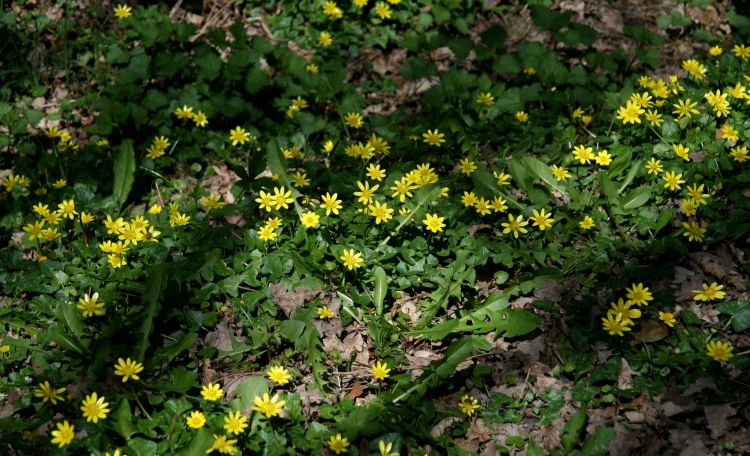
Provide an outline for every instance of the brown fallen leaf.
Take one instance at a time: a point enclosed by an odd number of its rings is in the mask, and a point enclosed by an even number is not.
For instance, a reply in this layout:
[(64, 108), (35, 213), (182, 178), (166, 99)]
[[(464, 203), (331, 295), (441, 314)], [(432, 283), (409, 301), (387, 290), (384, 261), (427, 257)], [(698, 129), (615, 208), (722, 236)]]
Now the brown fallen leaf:
[(355, 399), (359, 397), (363, 394), (363, 390), (361, 382), (357, 379), (352, 385), (350, 389), (346, 394), (346, 398), (347, 397), (351, 399)]
[(649, 343), (658, 341), (663, 339), (668, 336), (668, 331), (665, 325), (656, 321), (647, 321), (642, 322), (640, 331), (633, 333), (633, 337), (637, 342), (644, 343)]
[(711, 433), (712, 438), (717, 439), (723, 436), (738, 424), (740, 420), (738, 419), (730, 420), (729, 418), (735, 415), (738, 411), (728, 404), (721, 404), (719, 405), (711, 405), (703, 407), (707, 422), (707, 426)]

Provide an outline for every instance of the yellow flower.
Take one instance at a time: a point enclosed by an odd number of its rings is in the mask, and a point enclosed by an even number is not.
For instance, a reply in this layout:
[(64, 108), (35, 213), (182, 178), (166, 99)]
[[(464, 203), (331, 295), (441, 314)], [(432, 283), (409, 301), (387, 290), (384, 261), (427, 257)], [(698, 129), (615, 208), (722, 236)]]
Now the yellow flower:
[(509, 208), (506, 204), (506, 200), (501, 197), (497, 196), (496, 197), (495, 196), (490, 204), (490, 208), (495, 212), (503, 212)]
[(734, 45), (733, 50), (733, 52), (737, 58), (741, 59), (743, 61), (747, 61), (750, 57), (750, 47), (748, 47), (743, 44), (738, 44), (740, 45)]
[(318, 44), (323, 47), (328, 47), (332, 45), (333, 41), (333, 40), (329, 32), (323, 31), (324, 32), (320, 32), (318, 39)]
[(503, 223), (500, 225), (504, 228), (503, 233), (504, 234), (512, 233), (516, 240), (519, 236), (519, 233), (526, 233), (529, 231), (523, 227), (528, 226), (528, 222), (524, 220), (522, 215), (520, 215), (516, 218), (511, 214), (508, 215), (509, 220), (507, 223)]
[(208, 123), (208, 119), (205, 113), (201, 111), (196, 112), (192, 117), (192, 121), (193, 120), (195, 125), (199, 127), (205, 127)]
[(75, 430), (73, 425), (69, 424), (67, 420), (65, 420), (61, 423), (56, 424), (57, 429), (52, 431), (51, 434), (53, 438), (51, 439), (51, 443), (56, 444), (61, 448), (71, 443), (75, 436)]
[(344, 265), (346, 267), (350, 270), (358, 268), (364, 260), (361, 256), (361, 253), (357, 252), (353, 249), (345, 249), (342, 256), (340, 258)]
[(95, 218), (96, 217), (91, 214), (89, 214), (85, 212), (81, 212), (80, 217), (81, 223), (85, 225), (86, 224), (91, 223)]
[(265, 225), (258, 230), (258, 235), (261, 240), (266, 241), (274, 240), (277, 236), (277, 234), (271, 226)]
[(209, 383), (208, 385), (204, 385), (201, 390), (201, 394), (204, 399), (208, 401), (216, 401), (222, 398), (224, 392), (222, 388), (221, 388), (219, 384)]
[(390, 19), (392, 16), (392, 12), (388, 4), (382, 2), (378, 2), (375, 7), (375, 12), (381, 20)]
[(624, 125), (630, 123), (636, 124), (635, 123), (641, 124), (640, 115), (645, 113), (644, 109), (638, 103), (631, 101), (627, 101), (625, 106), (619, 108), (617, 112), (617, 119), (622, 121)]
[(80, 408), (87, 421), (97, 423), (99, 419), (105, 419), (110, 410), (108, 407), (109, 403), (105, 402), (105, 396), (98, 397), (96, 392), (94, 392), (86, 396)]
[(248, 140), (250, 136), (244, 128), (238, 126), (234, 129), (230, 130), (230, 134), (229, 138), (232, 142), (232, 146), (245, 144)]
[(212, 193), (207, 196), (203, 196), (199, 198), (198, 203), (204, 208), (208, 211), (220, 208), (224, 206), (224, 202), (222, 201), (223, 197), (221, 194), (216, 194)]
[(114, 8), (114, 12), (115, 16), (119, 19), (124, 19), (130, 17), (132, 14), (132, 9), (130, 6), (123, 4), (119, 4)]
[(328, 192), (320, 198), (324, 201), (320, 204), (320, 208), (326, 209), (326, 215), (330, 215), (332, 213), (338, 216), (340, 208), (342, 208), (341, 201), (337, 199), (337, 194), (335, 193), (332, 195)]
[(646, 114), (646, 119), (650, 124), (651, 126), (658, 127), (663, 123), (662, 115), (655, 110), (649, 110)]
[(682, 62), (682, 68), (688, 73), (692, 76), (699, 80), (704, 79), (706, 72), (706, 67), (695, 59), (689, 59)]
[(201, 411), (193, 410), (186, 418), (186, 423), (188, 427), (195, 429), (201, 428), (205, 425), (206, 421), (205, 415)]
[(689, 198), (695, 203), (699, 206), (707, 203), (704, 199), (710, 195), (703, 193), (704, 188), (704, 184), (693, 184), (692, 186), (688, 186), (687, 190)]
[(346, 437), (342, 437), (340, 433), (335, 434), (337, 435), (329, 437), (327, 442), (328, 448), (336, 454), (344, 453), (347, 449), (350, 444)]
[(179, 119), (192, 119), (194, 115), (193, 111), (193, 107), (187, 106), (188, 105), (184, 105), (180, 108), (180, 107), (176, 108), (175, 112), (174, 113), (177, 117)]
[(673, 328), (676, 321), (676, 320), (674, 316), (671, 312), (663, 312), (659, 311), (658, 315), (660, 320), (668, 326)]
[(648, 172), (649, 175), (657, 175), (664, 170), (661, 164), (661, 161), (655, 158), (651, 158), (646, 164), (646, 168)]
[(352, 112), (346, 114), (344, 118), (344, 123), (348, 126), (357, 129), (361, 128), (363, 125), (363, 116), (358, 113), (350, 113)]
[(58, 206), (58, 211), (63, 218), (67, 218), (72, 219), (76, 218), (74, 216), (78, 214), (75, 210), (75, 204), (73, 199), (65, 200), (61, 202)]
[(300, 216), (300, 220), (303, 225), (307, 228), (313, 228), (317, 226), (320, 220), (320, 216), (314, 212), (310, 211), (304, 211)]
[(709, 285), (702, 283), (702, 290), (693, 290), (694, 295), (695, 293), (694, 299), (697, 301), (706, 301), (719, 300), (724, 298), (726, 293), (721, 290), (725, 287), (714, 282)]
[(323, 13), (335, 19), (339, 19), (343, 16), (343, 12), (337, 5), (334, 1), (326, 1), (323, 6)]
[(248, 418), (240, 413), (238, 410), (233, 412), (229, 412), (224, 418), (224, 424), (223, 428), (229, 433), (235, 434), (239, 434), (243, 433), (248, 426)]
[(227, 435), (222, 436), (213, 434), (214, 440), (211, 447), (206, 450), (206, 454), (210, 454), (214, 451), (224, 454), (234, 454), (237, 449), (233, 446), (237, 443), (237, 439), (233, 439), (229, 440)]
[(477, 168), (474, 162), (469, 160), (468, 158), (464, 158), (460, 163), (460, 166), (461, 174), (469, 175), (474, 171), (477, 169)]
[(103, 308), (106, 304), (103, 302), (98, 302), (99, 295), (97, 291), (90, 296), (86, 293), (83, 298), (79, 298), (79, 302), (76, 307), (83, 311), (83, 317), (86, 318), (91, 317), (95, 315), (100, 316), (105, 314)]
[(503, 171), (493, 171), (493, 175), (496, 179), (496, 181), (497, 185), (501, 187), (505, 186), (509, 186), (510, 184), (511, 175), (508, 174)]
[(697, 210), (699, 206), (694, 200), (690, 199), (685, 199), (680, 202), (681, 209), (686, 216), (690, 217), (696, 214)]
[(269, 379), (279, 385), (284, 385), (288, 383), (292, 378), (288, 371), (285, 367), (281, 366), (272, 366), (266, 373)]
[(714, 46), (709, 50), (709, 54), (714, 57), (719, 56), (723, 53), (723, 49), (719, 46)]
[(488, 92), (483, 92), (478, 95), (478, 96), (476, 100), (476, 103), (486, 106), (492, 106), (494, 103), (494, 98), (492, 94)]
[(622, 321), (623, 324), (633, 324), (633, 319), (641, 318), (641, 311), (638, 309), (631, 309), (632, 303), (631, 301), (625, 301), (620, 297), (617, 302), (611, 302), (611, 307), (608, 311), (607, 314), (617, 318)]
[(664, 187), (672, 191), (680, 189), (681, 184), (685, 183), (685, 181), (681, 179), (683, 174), (679, 174), (673, 171), (666, 171), (662, 177), (665, 182)]
[(579, 223), (580, 228), (584, 230), (588, 230), (594, 227), (595, 224), (593, 219), (590, 216), (586, 215)]
[(462, 204), (466, 207), (471, 207), (475, 205), (477, 201), (477, 198), (474, 192), (464, 192), (463, 196), (462, 197)]
[(574, 159), (578, 160), (580, 164), (588, 164), (595, 158), (593, 152), (593, 147), (587, 147), (582, 145), (578, 145), (574, 147), (573, 152)]
[(551, 167), (551, 170), (556, 180), (560, 181), (564, 181), (570, 178), (571, 176), (569, 172), (563, 167), (557, 167), (559, 166), (553, 164)]
[(461, 398), (461, 399), (458, 405), (462, 412), (468, 416), (470, 416), (475, 413), (480, 407), (478, 400), (466, 394)]
[(378, 443), (378, 447), (380, 454), (380, 456), (399, 456), (399, 453), (394, 451), (394, 452), (391, 451), (393, 447), (393, 442), (388, 442), (387, 444), (382, 440), (381, 439)]
[(609, 335), (613, 335), (624, 336), (624, 332), (630, 331), (632, 329), (631, 327), (632, 321), (623, 321), (621, 314), (614, 315), (608, 312), (606, 318), (602, 318), (603, 328), (608, 331)]
[(264, 393), (262, 397), (258, 396), (254, 397), (254, 405), (251, 410), (264, 414), (268, 418), (276, 416), (282, 412), (285, 401), (279, 399), (278, 394), (274, 394), (271, 398), (268, 393)]
[(707, 352), (710, 357), (716, 361), (729, 361), (733, 356), (732, 352), (733, 348), (730, 344), (726, 342), (716, 341), (710, 341), (706, 346)]
[(529, 117), (527, 113), (523, 111), (517, 111), (514, 115), (517, 120), (521, 123), (524, 123), (528, 121)]
[(733, 160), (739, 163), (742, 163), (748, 160), (748, 149), (744, 146), (738, 146), (731, 149), (730, 155), (732, 156)]
[(372, 202), (373, 197), (374, 193), (379, 187), (379, 185), (375, 185), (371, 188), (366, 180), (364, 184), (360, 183), (362, 182), (357, 181), (357, 185), (360, 191), (354, 192), (354, 196), (358, 196), (358, 202), (364, 204), (368, 204)]
[(606, 149), (602, 149), (604, 150), (599, 151), (597, 155), (594, 158), (594, 159), (598, 165), (602, 166), (606, 166), (610, 165), (612, 161), (612, 157)]
[(389, 368), (387, 363), (383, 363), (379, 361), (371, 366), (371, 373), (374, 378), (379, 381), (385, 380), (390, 376), (389, 373), (392, 370)]
[(28, 224), (23, 227), (23, 231), (29, 235), (28, 239), (31, 241), (41, 237), (44, 229), (45, 220), (40, 220), (36, 222)]
[(434, 131), (428, 129), (428, 131), (422, 135), (424, 144), (425, 143), (431, 146), (440, 147), (445, 142), (443, 133), (440, 133), (436, 128)]
[(535, 208), (532, 212), (532, 216), (530, 218), (533, 222), (533, 226), (538, 227), (540, 231), (544, 231), (545, 229), (550, 228), (553, 224), (555, 220), (551, 218), (551, 214), (545, 213), (545, 209), (543, 207), (542, 210), (538, 212)]
[(626, 298), (633, 304), (640, 306), (647, 306), (652, 299), (653, 301), (653, 297), (648, 287), (644, 287), (642, 283), (633, 283), (630, 288), (626, 288)]
[(330, 319), (334, 318), (335, 315), (332, 309), (327, 306), (321, 306), (317, 308), (317, 313), (320, 319)]
[(7, 353), (9, 352), (11, 348), (9, 345), (5, 344), (1, 345), (0, 346), (0, 353)]
[(312, 74), (316, 74), (319, 73), (319, 68), (317, 65), (313, 64), (310, 64), (306, 66), (306, 71), (307, 71)]
[(274, 207), (276, 210), (285, 209), (289, 208), (289, 203), (291, 203), (295, 200), (292, 197), (292, 190), (287, 190), (283, 187), (274, 187), (274, 196), (273, 194), (274, 202)]
[(478, 214), (482, 215), (483, 216), (488, 214), (491, 213), (491, 210), (489, 202), (483, 197), (481, 197), (475, 202), (474, 207)]
[(672, 113), (678, 115), (678, 118), (686, 117), (691, 118), (693, 114), (698, 114), (699, 112), (695, 107), (697, 104), (697, 102), (693, 102), (689, 99), (684, 100), (679, 100), (678, 103), (673, 105), (675, 109)]
[(682, 234), (687, 237), (689, 241), (693, 241), (702, 242), (705, 235), (706, 229), (701, 227), (698, 222), (692, 221), (684, 224), (686, 231)]
[(386, 202), (381, 205), (378, 201), (374, 201), (374, 205), (369, 205), (368, 207), (371, 216), (375, 217), (375, 223), (380, 224), (381, 222), (385, 223), (389, 221), (392, 217), (392, 213), (394, 212), (394, 209), (388, 207)]
[(64, 179), (59, 179), (52, 183), (52, 187), (56, 189), (60, 189), (65, 187), (67, 185), (67, 181)]
[(440, 217), (436, 214), (431, 214), (427, 213), (423, 223), (426, 227), (426, 229), (434, 233), (441, 232), (446, 225), (442, 222), (444, 222), (444, 217)]
[(48, 381), (44, 381), (46, 382), (40, 384), (35, 388), (34, 393), (36, 397), (42, 398), (43, 402), (49, 402), (56, 406), (58, 401), (62, 401), (66, 400), (60, 395), (65, 392), (66, 392), (66, 388), (53, 388)]
[(122, 376), (122, 382), (124, 383), (131, 379), (136, 380), (140, 380), (138, 373), (144, 370), (143, 365), (139, 362), (135, 361), (128, 357), (128, 359), (118, 358), (114, 371), (115, 375)]
[(397, 198), (403, 203), (407, 197), (411, 197), (414, 195), (410, 192), (414, 187), (412, 183), (405, 177), (404, 177), (393, 183), (396, 184), (389, 189), (393, 190), (392, 197)]

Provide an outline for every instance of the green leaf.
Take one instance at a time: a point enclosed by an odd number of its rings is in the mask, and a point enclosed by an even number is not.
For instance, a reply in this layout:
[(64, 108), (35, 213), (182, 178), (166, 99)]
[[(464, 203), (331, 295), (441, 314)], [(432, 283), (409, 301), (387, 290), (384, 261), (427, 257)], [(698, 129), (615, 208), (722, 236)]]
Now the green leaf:
[(580, 441), (580, 434), (583, 429), (587, 416), (587, 412), (586, 408), (582, 408), (565, 424), (562, 430), (561, 440), (565, 449), (569, 450), (576, 446)]
[(55, 311), (57, 318), (65, 323), (65, 325), (79, 343), (84, 334), (85, 329), (85, 325), (80, 318), (74, 304), (63, 302), (58, 302)]
[(728, 302), (719, 305), (718, 309), (723, 314), (732, 316), (731, 322), (732, 328), (735, 332), (740, 332), (744, 331), (750, 327), (750, 301), (744, 300), (738, 300), (734, 301)]
[(251, 376), (240, 383), (235, 391), (240, 405), (239, 410), (244, 410), (250, 407), (254, 404), (254, 398), (268, 392), (268, 387), (263, 376)]
[(626, 194), (622, 199), (623, 207), (625, 210), (634, 209), (643, 206), (651, 197), (652, 186), (646, 185), (634, 189)]
[(523, 160), (524, 164), (529, 171), (553, 189), (563, 195), (567, 195), (567, 192), (563, 188), (559, 187), (549, 166), (536, 158), (527, 155)]
[(128, 400), (123, 398), (113, 412), (112, 416), (113, 418), (112, 422), (114, 430), (124, 438), (127, 440), (138, 431), (136, 425), (134, 424), (134, 420)]
[(633, 163), (628, 172), (624, 180), (618, 189), (617, 194), (621, 194), (624, 190), (634, 179), (640, 170), (642, 165), (642, 160), (638, 160)]
[(177, 454), (179, 456), (185, 456), (204, 455), (213, 443), (214, 439), (211, 431), (206, 427), (204, 427), (193, 433), (190, 443), (186, 448), (180, 450)]
[(379, 266), (374, 270), (373, 277), (374, 275), (374, 285), (375, 287), (373, 295), (374, 304), (378, 315), (382, 315), (385, 296), (387, 292), (388, 282), (388, 278), (383, 268)]
[(609, 443), (614, 438), (615, 434), (614, 428), (600, 428), (593, 432), (586, 440), (582, 448), (582, 454), (589, 456), (606, 456), (609, 452)]
[(144, 310), (141, 318), (140, 337), (136, 346), (136, 353), (138, 353), (140, 359), (145, 359), (144, 355), (149, 345), (148, 340), (153, 329), (153, 321), (160, 308), (159, 299), (162, 291), (165, 287), (167, 282), (167, 276), (165, 264), (156, 264), (149, 268), (147, 276), (148, 277), (143, 297), (144, 303)]
[(526, 449), (526, 455), (529, 456), (545, 456), (545, 454), (541, 447), (540, 447), (532, 441), (529, 441), (529, 442)]
[(112, 193), (119, 205), (121, 206), (125, 203), (133, 185), (136, 166), (135, 161), (135, 154), (132, 140), (128, 139), (121, 144), (117, 155), (115, 159), (113, 171), (114, 173), (113, 192)]
[(70, 350), (82, 354), (86, 351), (84, 349), (77, 340), (65, 331), (57, 324), (54, 324), (48, 328), (47, 333), (49, 340), (54, 342), (64, 349)]
[(128, 446), (129, 450), (127, 453), (128, 455), (139, 456), (157, 456), (157, 445), (155, 442), (141, 438), (137, 438), (128, 442)]

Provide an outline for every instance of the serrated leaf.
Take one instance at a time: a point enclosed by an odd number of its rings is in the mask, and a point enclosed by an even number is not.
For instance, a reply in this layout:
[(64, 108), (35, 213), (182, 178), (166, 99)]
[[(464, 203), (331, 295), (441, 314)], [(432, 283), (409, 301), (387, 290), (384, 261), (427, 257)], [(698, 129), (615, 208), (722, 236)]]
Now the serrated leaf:
[(114, 175), (113, 188), (112, 194), (120, 206), (124, 204), (132, 188), (136, 166), (135, 159), (135, 154), (132, 140), (127, 139), (123, 142), (118, 149), (118, 153), (115, 159), (113, 170)]
[(652, 186), (641, 186), (629, 192), (622, 198), (623, 208), (627, 210), (637, 208), (643, 206), (651, 197)]

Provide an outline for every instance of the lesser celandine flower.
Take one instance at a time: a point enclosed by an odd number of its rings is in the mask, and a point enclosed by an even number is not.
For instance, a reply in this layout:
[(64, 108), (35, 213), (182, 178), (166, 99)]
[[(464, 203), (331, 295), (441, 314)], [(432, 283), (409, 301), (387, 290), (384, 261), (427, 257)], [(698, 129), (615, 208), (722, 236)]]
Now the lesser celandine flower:
[(647, 306), (652, 299), (653, 301), (653, 297), (650, 292), (648, 287), (644, 287), (643, 283), (633, 283), (630, 288), (626, 288), (626, 298), (633, 304), (640, 306)]
[(67, 388), (55, 388), (47, 381), (43, 382), (36, 387), (33, 394), (37, 397), (42, 398), (43, 402), (49, 402), (56, 406), (58, 401), (65, 401), (61, 394), (65, 392)]
[(625, 324), (633, 324), (633, 319), (641, 318), (641, 310), (631, 308), (633, 302), (629, 301), (625, 301), (620, 297), (617, 302), (611, 302), (611, 307), (608, 311), (607, 314), (620, 319)]
[(206, 450), (206, 454), (209, 454), (215, 451), (217, 451), (222, 454), (234, 454), (237, 449), (233, 446), (237, 443), (237, 439), (228, 439), (228, 436), (224, 435), (223, 436), (214, 434), (214, 440), (211, 447)]
[(386, 379), (390, 376), (389, 373), (391, 370), (388, 366), (388, 364), (380, 361), (376, 361), (378, 362), (371, 366), (371, 373), (374, 378), (379, 381), (382, 381)]
[(195, 429), (201, 428), (205, 425), (206, 421), (205, 416), (202, 412), (197, 410), (193, 410), (186, 418), (186, 423), (188, 427)]
[(97, 291), (91, 295), (87, 293), (81, 298), (79, 298), (79, 302), (76, 307), (81, 310), (82, 310), (84, 318), (95, 316), (95, 315), (100, 316), (105, 314), (104, 308), (105, 304), (104, 302), (98, 302), (99, 295)]
[(529, 231), (524, 227), (528, 225), (528, 222), (524, 220), (522, 214), (515, 217), (510, 213), (508, 216), (508, 222), (501, 223), (501, 225), (504, 229), (503, 230), (503, 234), (507, 234), (512, 233), (516, 240), (519, 236), (519, 233), (526, 233)]
[(702, 242), (706, 231), (697, 221), (688, 221), (684, 225), (686, 231), (682, 235), (688, 237), (688, 241), (693, 241)]
[(706, 346), (707, 352), (710, 357), (716, 361), (729, 361), (733, 356), (732, 352), (733, 348), (730, 343), (719, 341), (710, 341)]
[(673, 313), (669, 312), (665, 312), (659, 311), (658, 316), (659, 314), (659, 319), (669, 327), (673, 327), (676, 322), (676, 320)]
[(594, 227), (595, 224), (594, 220), (590, 216), (586, 215), (579, 223), (580, 228), (584, 230), (588, 230)]
[(304, 211), (300, 216), (300, 220), (305, 228), (313, 228), (317, 226), (320, 220), (320, 216), (314, 212), (310, 211)]
[(434, 233), (442, 232), (444, 227), (446, 226), (444, 222), (444, 217), (440, 217), (436, 214), (431, 214), (427, 213), (423, 222), (424, 226), (425, 224), (426, 229)]
[(269, 379), (274, 382), (280, 385), (284, 385), (288, 383), (292, 378), (288, 371), (285, 367), (281, 366), (272, 366), (266, 373)]
[(672, 191), (678, 190), (682, 184), (686, 183), (682, 178), (682, 174), (674, 171), (668, 171), (663, 174), (662, 178), (664, 181), (664, 188), (667, 188)]
[(132, 7), (129, 6), (124, 4), (119, 4), (114, 8), (114, 12), (115, 16), (119, 19), (125, 19), (131, 16), (132, 14)]
[(423, 142), (431, 146), (440, 147), (445, 142), (444, 138), (444, 134), (439, 132), (437, 129), (433, 130), (428, 129), (426, 133), (423, 133), (422, 138), (423, 136)]
[(247, 417), (243, 415), (239, 411), (229, 412), (224, 418), (224, 424), (223, 428), (229, 433), (235, 434), (235, 435), (243, 433), (248, 426), (247, 420), (248, 421)]
[(702, 285), (702, 289), (698, 290), (693, 290), (694, 296), (695, 301), (708, 301), (719, 300), (724, 298), (726, 293), (723, 290), (724, 286), (714, 282), (709, 285), (704, 283)]
[(464, 158), (460, 163), (460, 168), (461, 174), (468, 175), (469, 175), (474, 171), (478, 168), (477, 167), (474, 162), (468, 159), (469, 158)]
[(333, 42), (333, 40), (329, 32), (323, 31), (319, 34), (318, 40), (318, 44), (323, 47), (330, 47)]
[(399, 456), (399, 452), (391, 451), (393, 447), (393, 442), (388, 442), (387, 444), (382, 440), (381, 439), (378, 443), (378, 448), (380, 455), (381, 456)]
[(353, 249), (345, 249), (340, 259), (344, 265), (346, 267), (350, 270), (358, 268), (364, 260), (362, 257), (361, 253), (357, 252)]
[(350, 445), (348, 439), (344, 437), (339, 433), (334, 436), (330, 436), (327, 442), (328, 448), (336, 454), (344, 453)]
[(317, 313), (320, 319), (324, 319), (322, 320), (334, 318), (335, 315), (333, 311), (330, 307), (326, 306), (321, 306), (317, 308)]
[(105, 419), (110, 410), (108, 407), (109, 403), (105, 402), (105, 396), (98, 397), (97, 393), (94, 392), (86, 396), (80, 408), (84, 417), (86, 418), (87, 422), (92, 422), (97, 423), (99, 419)]
[(136, 380), (140, 380), (140, 378), (137, 374), (144, 370), (142, 363), (135, 361), (128, 357), (128, 359), (118, 358), (114, 371), (115, 375), (122, 376), (122, 382), (124, 383), (131, 379)]
[(613, 335), (624, 336), (624, 332), (630, 331), (631, 329), (632, 320), (624, 321), (622, 314), (617, 314), (607, 313), (606, 318), (602, 318), (603, 328), (608, 331), (609, 335)]
[(535, 209), (532, 211), (532, 215), (529, 219), (533, 222), (533, 226), (538, 227), (541, 232), (548, 228), (552, 227), (555, 220), (550, 216), (553, 214), (547, 213), (543, 207), (540, 212)]
[(370, 215), (374, 217), (376, 224), (385, 223), (389, 221), (392, 217), (392, 213), (394, 212), (394, 209), (388, 207), (387, 203), (382, 203), (375, 201), (373, 205), (369, 205), (368, 208), (370, 212)]
[(267, 419), (278, 415), (282, 412), (285, 401), (279, 399), (278, 394), (274, 394), (271, 398), (268, 393), (264, 393), (262, 397), (257, 395), (254, 399), (254, 405), (251, 410), (264, 414)]
[(593, 153), (593, 148), (581, 145), (574, 146), (573, 153), (574, 159), (578, 160), (580, 164), (589, 164), (595, 157)]
[(478, 400), (466, 394), (461, 398), (461, 399), (458, 405), (462, 412), (468, 416), (470, 416), (476, 412), (480, 407)]
[(204, 385), (201, 390), (201, 394), (204, 399), (208, 401), (216, 401), (222, 398), (224, 392), (222, 388), (221, 388), (219, 384), (209, 383), (208, 385)]
[(636, 102), (632, 101), (627, 101), (625, 106), (619, 108), (617, 112), (617, 119), (622, 121), (626, 125), (630, 123), (634, 124), (636, 123), (641, 124), (640, 116), (646, 112), (642, 109), (641, 105)]
[(61, 448), (71, 443), (75, 436), (75, 430), (73, 425), (69, 424), (67, 420), (65, 420), (61, 423), (56, 424), (56, 429), (51, 432), (52, 438), (50, 443), (57, 444)]

